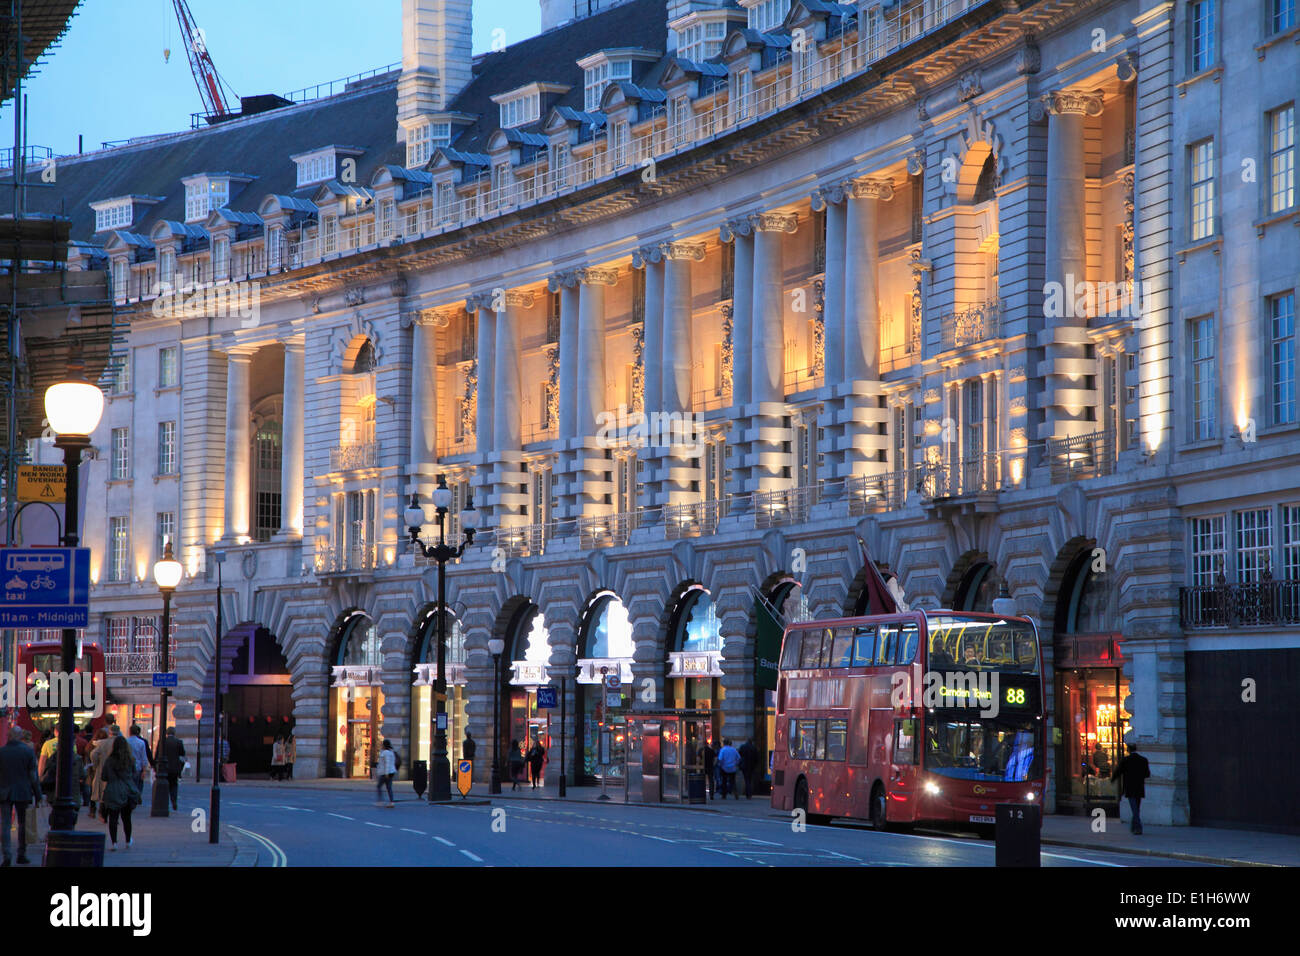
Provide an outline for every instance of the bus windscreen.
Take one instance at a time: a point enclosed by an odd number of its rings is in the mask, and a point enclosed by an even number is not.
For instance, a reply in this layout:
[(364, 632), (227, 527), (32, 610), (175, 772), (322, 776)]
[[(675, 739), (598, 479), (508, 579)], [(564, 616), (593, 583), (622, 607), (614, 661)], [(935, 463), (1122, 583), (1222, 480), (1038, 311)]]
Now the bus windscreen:
[(943, 614), (928, 617), (928, 667), (932, 669), (959, 668), (967, 670), (992, 670), (1017, 673), (1037, 674), (1039, 670), (1039, 645), (1035, 629), (1026, 621), (971, 617)]

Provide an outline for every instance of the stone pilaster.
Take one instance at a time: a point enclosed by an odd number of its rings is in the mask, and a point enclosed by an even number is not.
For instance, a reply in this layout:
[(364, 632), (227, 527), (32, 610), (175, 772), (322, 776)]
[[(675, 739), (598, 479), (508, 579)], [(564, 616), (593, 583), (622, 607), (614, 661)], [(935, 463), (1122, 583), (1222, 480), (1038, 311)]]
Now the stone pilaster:
[(301, 537), (303, 533), (305, 421), (304, 346), (300, 339), (285, 342), (282, 424), (281, 509), (281, 535)]
[(251, 355), (233, 352), (228, 355), (226, 414), (225, 529), (224, 539), (229, 540), (248, 535), (250, 531), (250, 438), (251, 420), (249, 386)]
[(533, 307), (533, 294), (514, 290), (496, 294), (500, 308), (495, 317), (495, 333), (493, 421), (493, 450), (488, 456), (488, 504), (497, 527), (510, 527), (522, 523), (523, 511), (528, 502), (527, 477), (521, 450), (521, 383), (520, 342), (521, 310)]

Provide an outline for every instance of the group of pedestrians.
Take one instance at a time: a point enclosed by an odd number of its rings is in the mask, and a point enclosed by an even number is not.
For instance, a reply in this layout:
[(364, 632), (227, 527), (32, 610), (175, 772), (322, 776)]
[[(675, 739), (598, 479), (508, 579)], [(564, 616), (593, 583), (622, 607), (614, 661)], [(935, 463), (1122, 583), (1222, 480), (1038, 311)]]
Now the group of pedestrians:
[(292, 780), (293, 776), (293, 768), (296, 756), (296, 740), (293, 734), (289, 732), (284, 732), (276, 735), (272, 747), (271, 779), (279, 781)]
[(518, 790), (520, 783), (524, 781), (525, 766), (527, 767), (531, 788), (535, 789), (543, 786), (543, 771), (546, 761), (546, 749), (539, 739), (534, 739), (532, 746), (525, 752), (517, 739), (511, 739), (508, 755), (508, 769), (512, 784), (512, 791)]
[(716, 753), (707, 740), (699, 751), (699, 757), (705, 777), (709, 798), (714, 799), (716, 794), (724, 800), (729, 793), (739, 800), (736, 776), (739, 771), (744, 782), (745, 798), (752, 799), (755, 773), (759, 764), (759, 752), (751, 739), (746, 739), (739, 748), (734, 747), (730, 738), (724, 738), (722, 746)]

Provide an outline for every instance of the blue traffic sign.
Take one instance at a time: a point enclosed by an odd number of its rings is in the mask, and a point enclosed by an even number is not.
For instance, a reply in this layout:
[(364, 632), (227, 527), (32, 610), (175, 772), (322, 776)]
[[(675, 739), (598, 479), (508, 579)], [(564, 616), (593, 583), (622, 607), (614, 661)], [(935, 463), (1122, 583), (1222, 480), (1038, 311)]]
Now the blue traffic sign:
[(90, 582), (90, 550), (85, 548), (0, 548), (0, 628), (87, 628)]
[(558, 688), (551, 686), (542, 686), (537, 688), (537, 707), (540, 709), (546, 709), (558, 707)]
[(173, 687), (178, 687), (178, 674), (175, 672), (156, 672), (152, 674), (152, 686), (156, 688)]

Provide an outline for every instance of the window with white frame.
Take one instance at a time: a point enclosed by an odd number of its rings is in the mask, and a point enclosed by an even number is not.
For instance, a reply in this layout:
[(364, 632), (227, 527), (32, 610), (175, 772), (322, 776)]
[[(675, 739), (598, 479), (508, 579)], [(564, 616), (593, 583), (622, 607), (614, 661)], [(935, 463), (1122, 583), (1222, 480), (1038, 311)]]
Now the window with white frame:
[(129, 430), (126, 426), (111, 430), (111, 467), (110, 472), (113, 480), (128, 479), (130, 475)]
[(781, 25), (790, 9), (790, 0), (764, 0), (762, 2), (750, 7), (748, 13), (750, 29), (761, 31), (769, 31), (775, 29)]
[(1191, 201), (1190, 216), (1192, 241), (1210, 237), (1215, 231), (1215, 170), (1214, 143), (1211, 138), (1191, 146), (1190, 150), (1191, 166)]
[(721, 500), (725, 497), (726, 455), (726, 444), (724, 438), (720, 438), (705, 443), (702, 467), (703, 501), (708, 502)]
[(679, 96), (670, 100), (669, 120), (673, 136), (678, 141), (688, 139), (691, 134), (691, 121), (693, 114), (690, 100), (688, 96)]
[(742, 70), (732, 75), (731, 81), (731, 95), (735, 105), (732, 113), (738, 120), (747, 118), (753, 113), (753, 76), (751, 70)]
[(540, 95), (537, 91), (499, 103), (500, 126), (504, 129), (513, 128), (537, 121), (540, 115)]
[(1216, 576), (1224, 570), (1226, 562), (1226, 515), (1221, 515), (1191, 519), (1192, 580), (1193, 586), (1209, 586), (1216, 584)]
[(1217, 436), (1217, 384), (1216, 325), (1214, 316), (1206, 316), (1192, 320), (1189, 324), (1189, 352), (1191, 364), (1191, 407), (1192, 411), (1191, 436), (1193, 441), (1209, 440)]
[(225, 207), (229, 201), (229, 180), (224, 178), (210, 178), (203, 176), (185, 180), (186, 198), (186, 222), (192, 222), (204, 219), (211, 211)]
[(453, 198), (453, 187), (450, 181), (438, 182), (436, 189), (436, 199), (438, 217), (440, 221), (447, 221), (451, 217)]
[(1295, 0), (1270, 0), (1269, 17), (1269, 25), (1271, 33), (1275, 34), (1294, 27), (1296, 23), (1295, 10)]
[(625, 121), (618, 121), (610, 123), (609, 134), (609, 145), (612, 152), (614, 167), (623, 166), (628, 161), (628, 149), (630, 141), (630, 125)]
[(1296, 344), (1294, 322), (1295, 292), (1291, 291), (1271, 297), (1268, 301), (1271, 333), (1271, 402), (1272, 424), (1285, 424), (1295, 422), (1297, 418), (1296, 369)]
[(111, 390), (113, 394), (126, 394), (130, 392), (132, 383), (131, 367), (132, 363), (132, 353), (129, 349), (124, 352), (110, 357), (111, 379)]
[(1213, 66), (1215, 59), (1215, 39), (1216, 19), (1215, 0), (1199, 0), (1190, 4), (1188, 8), (1189, 26), (1189, 44), (1192, 73), (1198, 73)]
[(112, 261), (112, 274), (114, 297), (120, 299), (127, 295), (128, 287), (129, 266), (126, 258), (117, 258)]
[(1282, 212), (1295, 206), (1295, 148), (1294, 103), (1273, 111), (1269, 115), (1269, 128), (1270, 194), (1269, 211), (1275, 213)]
[(176, 261), (175, 252), (170, 249), (165, 249), (160, 253), (159, 262), (159, 282), (170, 284), (173, 280), (176, 269)]
[(631, 79), (631, 59), (616, 59), (603, 61), (599, 64), (586, 68), (584, 80), (584, 108), (586, 112), (594, 112), (600, 110), (600, 101), (606, 87), (614, 80)]
[(283, 226), (274, 225), (268, 228), (266, 236), (266, 254), (268, 271), (277, 269), (281, 266), (282, 256)]
[(177, 386), (179, 379), (178, 372), (178, 346), (164, 346), (159, 348), (158, 383), (158, 388), (165, 388)]
[(1291, 581), (1300, 580), (1300, 505), (1284, 505), (1281, 509), (1282, 555), (1282, 578)]
[(176, 422), (172, 421), (158, 423), (158, 459), (157, 466), (159, 475), (170, 475), (175, 473), (176, 467)]
[(1266, 571), (1271, 574), (1272, 539), (1271, 518), (1272, 512), (1270, 508), (1262, 508), (1235, 512), (1235, 551), (1237, 582), (1243, 584), (1260, 582)]
[(337, 216), (326, 216), (323, 225), (323, 246), (322, 253), (327, 254), (335, 252), (337, 243), (338, 221)]
[(229, 261), (229, 241), (223, 238), (213, 239), (212, 248), (212, 264), (213, 278), (226, 278)]
[(326, 150), (295, 158), (297, 169), (297, 186), (302, 187), (334, 178), (336, 165), (336, 157), (333, 150)]
[(727, 27), (725, 20), (695, 23), (676, 30), (677, 42), (676, 55), (684, 59), (700, 62), (720, 54)]
[(558, 142), (550, 145), (549, 170), (551, 182), (557, 186), (565, 184), (567, 180), (567, 167), (569, 160), (569, 147), (568, 143)]
[(420, 125), (408, 131), (407, 138), (407, 168), (421, 168), (427, 163), (434, 149), (451, 145), (451, 122), (434, 122)]
[(109, 580), (113, 582), (123, 582), (129, 580), (129, 529), (127, 516), (109, 518)]
[(176, 532), (176, 517), (174, 512), (161, 512), (156, 514), (156, 532), (155, 553), (159, 559), (164, 555), (167, 543), (171, 543), (175, 554), (176, 548), (175, 536)]
[(133, 205), (131, 200), (127, 199), (109, 204), (93, 204), (96, 217), (96, 232), (114, 229), (128, 228), (133, 222)]

